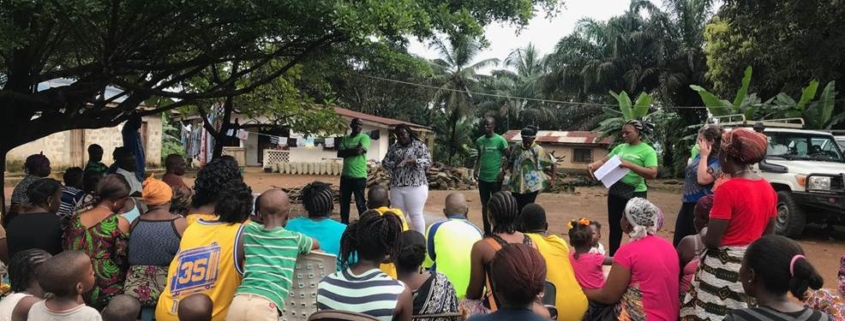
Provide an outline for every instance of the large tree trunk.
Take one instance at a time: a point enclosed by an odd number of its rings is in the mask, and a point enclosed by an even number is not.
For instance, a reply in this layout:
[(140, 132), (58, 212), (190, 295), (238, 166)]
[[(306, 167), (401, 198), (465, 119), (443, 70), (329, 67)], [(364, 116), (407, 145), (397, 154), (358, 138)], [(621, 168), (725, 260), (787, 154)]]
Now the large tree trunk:
[(223, 117), (222, 117), (220, 130), (214, 135), (215, 141), (212, 157), (213, 159), (222, 156), (223, 148), (227, 142), (231, 137), (227, 135), (228, 130), (232, 128), (230, 121), (231, 121), (231, 115), (233, 108), (233, 97), (230, 96), (226, 98), (224, 105)]

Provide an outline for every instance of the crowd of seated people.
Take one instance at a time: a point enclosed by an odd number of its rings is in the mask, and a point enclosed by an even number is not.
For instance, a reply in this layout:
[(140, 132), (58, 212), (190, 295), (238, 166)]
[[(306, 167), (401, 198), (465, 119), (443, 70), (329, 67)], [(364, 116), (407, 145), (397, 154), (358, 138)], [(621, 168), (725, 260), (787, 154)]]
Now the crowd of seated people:
[[(368, 190), (368, 210), (346, 225), (332, 219), (334, 194), (329, 184), (314, 181), (302, 190), (302, 213), (295, 213), (287, 194), (280, 189), (266, 190), (256, 200), (233, 160), (220, 157), (199, 170), (193, 189), (185, 194), (182, 179), (184, 162), (169, 158), (168, 181), (146, 178), (137, 192), (124, 174), (100, 174), (93, 165), (78, 179), (65, 179), (84, 185), (64, 229), (60, 210), (65, 190), (60, 182), (41, 176), (49, 167), (49, 161), (37, 155), (26, 164), (32, 174), (7, 225), (0, 260), (8, 262), (11, 293), (0, 301), (0, 320), (280, 320), (293, 289), (297, 259), (316, 251), (336, 256), (338, 262), (316, 286), (315, 309), (368, 316), (377, 320), (627, 320), (834, 320), (842, 317), (842, 291), (822, 290), (823, 281), (797, 242), (771, 234), (771, 192), (742, 169), (760, 155), (746, 149), (758, 138), (735, 130), (723, 143), (723, 170), (732, 176), (710, 197), (704, 197), (695, 205), (697, 234), (684, 238), (676, 248), (657, 233), (663, 221), (661, 209), (644, 198), (631, 198), (619, 223), (628, 239), (611, 258), (601, 250), (601, 223), (581, 218), (567, 223), (568, 240), (550, 232), (546, 209), (536, 203), (522, 207), (509, 191), (493, 193), (487, 205), (491, 233), (486, 235), (468, 220), (473, 215), (462, 192), (446, 196), (442, 218), (427, 226), (424, 234), (408, 229), (407, 218), (391, 205), (387, 188), (375, 187)], [(701, 305), (713, 284), (729, 290), (720, 310)], [(736, 273), (737, 280), (725, 280), (714, 268)], [(790, 295), (807, 303), (802, 305), (789, 300)], [(88, 206), (76, 207), (90, 195)], [(137, 218), (123, 215), (137, 209)], [(747, 207), (748, 201), (765, 207)], [(132, 200), (144, 206), (127, 206)]]

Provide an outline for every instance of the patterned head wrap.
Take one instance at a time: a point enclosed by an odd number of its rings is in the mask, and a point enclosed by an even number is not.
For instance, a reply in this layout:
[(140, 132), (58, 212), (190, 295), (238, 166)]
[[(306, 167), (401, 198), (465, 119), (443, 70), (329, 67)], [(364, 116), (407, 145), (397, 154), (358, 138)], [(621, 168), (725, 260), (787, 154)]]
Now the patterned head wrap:
[(768, 144), (766, 136), (751, 130), (740, 128), (725, 132), (722, 137), (721, 151), (727, 155), (738, 160), (743, 164), (753, 164), (762, 161), (766, 155)]
[(649, 135), (653, 132), (654, 126), (652, 123), (640, 120), (627, 120), (624, 125), (629, 125), (635, 128), (638, 132), (642, 134)]
[(164, 204), (170, 202), (173, 196), (172, 188), (165, 183), (150, 176), (143, 183), (143, 189), (142, 194), (145, 203), (152, 206)]
[(649, 235), (653, 235), (658, 231), (659, 215), (660, 210), (653, 204), (644, 198), (632, 198), (626, 205), (624, 212), (626, 220), (632, 225), (633, 230), (628, 234), (632, 241), (641, 239)]

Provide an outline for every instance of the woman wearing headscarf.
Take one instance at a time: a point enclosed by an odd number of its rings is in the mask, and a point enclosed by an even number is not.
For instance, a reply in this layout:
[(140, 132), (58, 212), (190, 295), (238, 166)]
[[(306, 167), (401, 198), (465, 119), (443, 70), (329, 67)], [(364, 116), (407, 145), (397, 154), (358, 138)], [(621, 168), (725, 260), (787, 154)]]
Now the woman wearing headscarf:
[(604, 158), (588, 165), (588, 170), (593, 173), (611, 158), (617, 155), (621, 160), (620, 168), (625, 168), (630, 170), (621, 180), (609, 188), (607, 201), (609, 230), (609, 256), (613, 256), (619, 248), (622, 238), (622, 229), (619, 223), (622, 217), (627, 202), (634, 197), (647, 198), (647, 190), (646, 179), (652, 179), (656, 178), (658, 170), (657, 156), (655, 150), (642, 140), (644, 135), (649, 134), (652, 129), (652, 125), (639, 120), (629, 120), (622, 126), (621, 135), (623, 143), (617, 146)]
[[(613, 264), (605, 284), (601, 289), (583, 289), (591, 303), (591, 308), (584, 320), (603, 320), (609, 317), (614, 320), (649, 320), (676, 321), (678, 316), (679, 304), (678, 294), (680, 267), (679, 260), (675, 250), (669, 242), (655, 235), (658, 229), (659, 209), (653, 204), (644, 198), (633, 198), (627, 203), (620, 224), (631, 240), (621, 247), (613, 258)], [(596, 313), (592, 306), (596, 305), (614, 305), (612, 309), (604, 309), (602, 313)]]
[(143, 307), (141, 321), (152, 320), (160, 293), (164, 290), (168, 268), (178, 250), (182, 234), (187, 226), (186, 219), (170, 212), (173, 194), (171, 187), (162, 181), (149, 177), (143, 183), (143, 199), (150, 210), (132, 223), (128, 248), (128, 258), (129, 268), (124, 288), (124, 293), (138, 299)]
[(511, 153), (507, 169), (510, 173), (510, 181), (509, 183), (513, 197), (517, 200), (518, 206), (519, 212), (528, 204), (534, 203), (539, 192), (543, 190), (554, 183), (555, 175), (555, 161), (547, 151), (535, 142), (537, 132), (537, 128), (533, 126), (529, 126), (521, 130), (522, 143), (517, 146)]
[(718, 156), (721, 148), (721, 138), (723, 131), (718, 125), (708, 124), (701, 128), (698, 133), (698, 140), (697, 145), (699, 149), (697, 154), (688, 165), (685, 171), (685, 178), (683, 188), (682, 205), (676, 220), (673, 244), (676, 248), (684, 237), (696, 234), (694, 219), (694, 209), (698, 200), (707, 195), (712, 195), (713, 184), (721, 174), (721, 169)]
[(752, 171), (750, 166), (764, 159), (767, 149), (767, 140), (765, 135), (746, 129), (734, 129), (723, 134), (720, 156), (722, 171), (731, 177), (716, 190), (706, 233), (703, 237), (703, 242), (706, 248), (704, 252), (690, 290), (685, 297), (681, 313), (682, 320), (722, 319), (731, 310), (747, 308), (753, 300), (743, 291), (743, 286), (739, 280), (739, 272), (743, 257), (748, 246), (762, 236), (774, 232), (777, 196), (770, 183)]
[(397, 141), (389, 147), (382, 164), (390, 175), (390, 200), (393, 205), (409, 216), (412, 229), (421, 233), (425, 233), (425, 222), (423, 216), (423, 211), (428, 195), (428, 183), (426, 175), (426, 171), (431, 164), (431, 158), (427, 145), (419, 139), (414, 131), (406, 124), (396, 125), (395, 132)]

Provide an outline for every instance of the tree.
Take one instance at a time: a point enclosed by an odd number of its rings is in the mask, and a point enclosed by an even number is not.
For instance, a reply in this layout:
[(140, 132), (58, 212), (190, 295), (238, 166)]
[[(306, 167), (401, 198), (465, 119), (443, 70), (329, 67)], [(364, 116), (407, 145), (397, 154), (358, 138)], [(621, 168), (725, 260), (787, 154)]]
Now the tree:
[(708, 25), (706, 31), (707, 43), (705, 47), (709, 69), (707, 76), (713, 83), (715, 93), (723, 96), (734, 91), (741, 85), (733, 75), (733, 71), (750, 65), (754, 67), (757, 76), (751, 85), (761, 96), (772, 97), (782, 92), (792, 95), (797, 94), (811, 78), (824, 82), (844, 80), (845, 76), (845, 32), (841, 27), (845, 22), (845, 6), (838, 0), (777, 1), (773, 0), (754, 1), (726, 0), (712, 23)]
[[(533, 6), (537, 5), (548, 11), (555, 11), (559, 0), (522, 0), (465, 2), (460, 0), (384, 1), (373, 2), (280, 0), (276, 1), (217, 0), (199, 1), (130, 0), (124, 1), (87, 0), (55, 1), (5, 1), (0, 8), (0, 104), (5, 116), (0, 119), (0, 153), (3, 166), (8, 151), (27, 142), (64, 130), (113, 126), (133, 116), (153, 114), (207, 100), (231, 100), (270, 82), (307, 60), (319, 58), (324, 50), (335, 44), (357, 42), (374, 37), (392, 42), (404, 42), (406, 34), (429, 38), (433, 33), (480, 35), (484, 25), (494, 21), (505, 21), (524, 26), (533, 15)], [(171, 98), (174, 102), (144, 110), (137, 109), (141, 103), (153, 97)], [(38, 84), (57, 78), (70, 79), (70, 85), (47, 88)], [(115, 96), (105, 97), (105, 88), (110, 85), (116, 86), (123, 91)], [(213, 81), (193, 87), (188, 81), (210, 76)]]
[(460, 146), (456, 139), (458, 135), (457, 131), (459, 122), (466, 116), (471, 114), (474, 110), (474, 104), (470, 93), (479, 87), (480, 77), (477, 72), (484, 68), (495, 66), (499, 63), (498, 59), (492, 58), (474, 62), (476, 57), (485, 45), (482, 41), (476, 38), (457, 37), (452, 38), (449, 45), (439, 39), (433, 40), (431, 47), (437, 50), (441, 57), (431, 62), (435, 75), (430, 81), (440, 87), (434, 94), (435, 113), (442, 113), (446, 115), (450, 129), (448, 145), (448, 154), (450, 159)]

